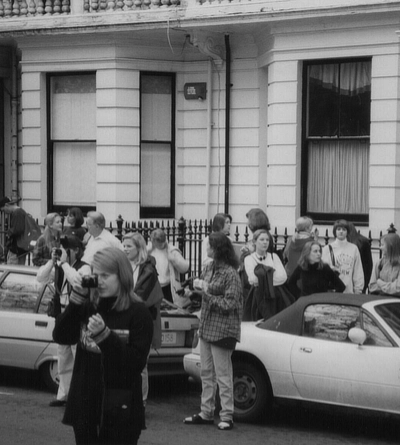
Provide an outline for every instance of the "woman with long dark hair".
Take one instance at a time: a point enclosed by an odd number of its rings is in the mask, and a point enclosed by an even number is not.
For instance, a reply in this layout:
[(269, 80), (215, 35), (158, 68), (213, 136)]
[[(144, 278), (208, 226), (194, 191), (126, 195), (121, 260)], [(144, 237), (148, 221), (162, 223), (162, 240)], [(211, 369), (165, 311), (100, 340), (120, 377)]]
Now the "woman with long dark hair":
[(83, 226), (84, 222), (84, 217), (82, 212), (80, 208), (76, 207), (73, 207), (68, 210), (67, 219), (67, 223), (69, 224), (64, 227), (63, 232), (64, 235), (73, 235), (78, 237), (82, 242), (87, 232)]
[(152, 339), (153, 325), (150, 313), (141, 300), (133, 291), (133, 270), (126, 254), (117, 248), (109, 247), (97, 252), (94, 256), (92, 264), (93, 272), (98, 280), (98, 286), (91, 290), (85, 287), (75, 285), (70, 298), (70, 303), (62, 314), (57, 318), (53, 336), (55, 342), (63, 344), (78, 344), (72, 380), (63, 423), (73, 426), (77, 444), (136, 444), (144, 424), (144, 412), (142, 400), (141, 373), (146, 363)]
[[(231, 241), (230, 233), (230, 229), (232, 221), (232, 217), (228, 214), (222, 213), (217, 213), (214, 217), (212, 221), (211, 229), (211, 233), (216, 232), (221, 232), (228, 236)], [(202, 267), (203, 267), (212, 260), (207, 255), (208, 237), (204, 237), (202, 244)]]
[(373, 269), (369, 287), (370, 293), (379, 294), (386, 294), (396, 296), (400, 296), (400, 237), (394, 233), (390, 233), (383, 236), (381, 243), (382, 258), (378, 261)]
[(35, 266), (41, 266), (46, 264), (52, 257), (52, 252), (54, 248), (59, 248), (60, 236), (62, 229), (62, 221), (61, 216), (57, 213), (49, 213), (45, 218), (45, 228), (43, 233), (38, 239), (34, 248), (32, 261)]
[(240, 279), (237, 272), (238, 262), (231, 242), (223, 232), (210, 233), (207, 252), (212, 261), (204, 267), (200, 280), (193, 281), (195, 288), (202, 291), (202, 303), (199, 333), (200, 341), (201, 373), (202, 386), (201, 407), (201, 412), (184, 419), (184, 424), (214, 424), (215, 399), (218, 384), (221, 402), (220, 421), (217, 427), (221, 430), (229, 430), (233, 428), (234, 399), (233, 390), (233, 374), (231, 357), (237, 343), (240, 339), (240, 325), (242, 317), (243, 300)]
[(293, 294), (297, 296), (306, 296), (315, 293), (322, 293), (331, 290), (338, 292), (343, 292), (346, 286), (339, 277), (338, 274), (333, 271), (330, 266), (322, 262), (322, 246), (316, 241), (309, 241), (304, 246), (302, 250), (298, 265), (293, 272), (288, 282), (288, 285)]

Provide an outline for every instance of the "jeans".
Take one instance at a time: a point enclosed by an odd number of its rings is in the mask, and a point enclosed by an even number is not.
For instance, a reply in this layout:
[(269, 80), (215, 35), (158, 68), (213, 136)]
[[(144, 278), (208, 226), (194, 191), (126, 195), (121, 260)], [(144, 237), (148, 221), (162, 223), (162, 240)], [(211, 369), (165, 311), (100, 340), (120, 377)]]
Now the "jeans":
[(201, 407), (202, 416), (207, 420), (214, 419), (215, 401), (217, 386), (218, 383), (221, 403), (221, 410), (219, 414), (221, 421), (229, 421), (233, 420), (234, 406), (233, 383), (233, 371), (231, 358), (233, 350), (231, 350), (219, 347), (200, 339), (201, 375), (202, 386)]
[(71, 381), (76, 351), (76, 345), (71, 346), (69, 345), (57, 345), (58, 366), (59, 382), (59, 386), (57, 396), (57, 400), (63, 401), (67, 401)]

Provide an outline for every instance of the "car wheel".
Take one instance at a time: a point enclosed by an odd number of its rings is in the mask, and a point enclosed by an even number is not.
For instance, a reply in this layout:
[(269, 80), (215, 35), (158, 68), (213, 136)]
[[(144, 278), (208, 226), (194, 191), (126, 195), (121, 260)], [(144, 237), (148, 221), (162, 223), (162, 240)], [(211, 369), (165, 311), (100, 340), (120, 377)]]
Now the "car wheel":
[(238, 362), (233, 365), (234, 394), (235, 416), (235, 420), (245, 422), (253, 422), (259, 420), (260, 416), (265, 415), (266, 410), (272, 399), (268, 377), (264, 375), (262, 371), (254, 365), (248, 363)]
[(40, 368), (40, 371), (42, 379), (45, 384), (49, 390), (55, 393), (57, 392), (59, 383), (58, 368), (58, 364), (57, 360), (54, 360), (45, 362)]

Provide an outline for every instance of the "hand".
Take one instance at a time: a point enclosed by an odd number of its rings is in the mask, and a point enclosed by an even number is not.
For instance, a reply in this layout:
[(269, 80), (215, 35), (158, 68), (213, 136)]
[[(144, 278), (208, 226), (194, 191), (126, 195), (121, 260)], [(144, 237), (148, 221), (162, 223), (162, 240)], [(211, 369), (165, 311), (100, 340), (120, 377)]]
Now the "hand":
[(97, 335), (99, 333), (105, 329), (105, 323), (103, 319), (100, 314), (95, 314), (89, 318), (87, 326), (88, 330), (91, 334), (93, 336)]
[(57, 250), (61, 250), (61, 249), (54, 247), (53, 246), (51, 254), (51, 258), (53, 262), (54, 263), (59, 260), (60, 260), (60, 256), (58, 255)]
[(195, 279), (193, 282), (193, 285), (194, 289), (199, 290), (206, 292), (207, 292), (208, 286), (208, 284), (203, 280), (199, 279)]

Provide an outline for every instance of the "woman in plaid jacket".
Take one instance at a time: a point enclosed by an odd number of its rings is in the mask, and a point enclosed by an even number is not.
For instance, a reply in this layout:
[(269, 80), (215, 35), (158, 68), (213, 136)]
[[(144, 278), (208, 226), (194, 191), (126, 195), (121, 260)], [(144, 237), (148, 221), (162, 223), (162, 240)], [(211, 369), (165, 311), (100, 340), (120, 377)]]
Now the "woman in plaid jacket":
[(201, 403), (201, 413), (185, 418), (184, 423), (189, 424), (214, 424), (215, 397), (218, 383), (221, 402), (220, 421), (217, 427), (221, 430), (229, 430), (233, 428), (234, 399), (233, 394), (233, 373), (231, 357), (237, 341), (240, 341), (240, 326), (243, 308), (243, 299), (241, 282), (237, 271), (238, 267), (238, 261), (229, 238), (221, 232), (210, 233), (207, 254), (213, 261), (205, 266), (200, 280), (195, 280), (194, 285), (196, 289), (202, 290), (202, 302), (200, 326), (199, 331), (200, 345), (202, 390)]

